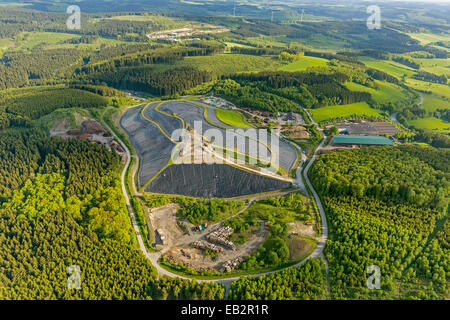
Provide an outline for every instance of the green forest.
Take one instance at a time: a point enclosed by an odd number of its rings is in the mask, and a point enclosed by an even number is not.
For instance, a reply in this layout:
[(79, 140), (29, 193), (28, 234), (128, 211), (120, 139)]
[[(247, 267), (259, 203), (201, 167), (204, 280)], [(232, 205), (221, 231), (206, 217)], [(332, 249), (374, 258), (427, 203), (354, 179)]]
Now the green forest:
[[(449, 198), (448, 169), (449, 163), (448, 150), (426, 148), (414, 146), (366, 148), (360, 150), (344, 151), (322, 155), (314, 166), (313, 184), (320, 192), (325, 205), (331, 235), (325, 251), (330, 267), (330, 285), (332, 298), (367, 299), (371, 298), (380, 299), (400, 298), (405, 299), (440, 299), (448, 296), (450, 257), (449, 249), (445, 234), (448, 227), (448, 204)], [(371, 291), (367, 289), (365, 272), (368, 265), (378, 265), (381, 269), (381, 290)]]

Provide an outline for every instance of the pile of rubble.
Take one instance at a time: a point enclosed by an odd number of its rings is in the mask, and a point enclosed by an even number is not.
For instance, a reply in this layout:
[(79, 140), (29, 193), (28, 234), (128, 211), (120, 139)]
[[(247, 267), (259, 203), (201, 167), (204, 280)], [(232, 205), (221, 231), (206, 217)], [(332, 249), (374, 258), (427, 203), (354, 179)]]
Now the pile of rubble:
[(204, 250), (210, 250), (214, 252), (222, 252), (223, 250), (224, 249), (220, 247), (206, 241), (202, 240), (200, 240), (193, 242), (191, 245), (192, 247)]
[(209, 234), (206, 238), (208, 241), (222, 245), (233, 250), (236, 250), (236, 245), (232, 242), (227, 240), (227, 238), (235, 231), (230, 227), (222, 227), (220, 229)]
[(245, 261), (245, 258), (243, 257), (239, 257), (237, 258), (226, 262), (222, 265), (221, 272), (230, 272), (234, 270), (239, 264)]

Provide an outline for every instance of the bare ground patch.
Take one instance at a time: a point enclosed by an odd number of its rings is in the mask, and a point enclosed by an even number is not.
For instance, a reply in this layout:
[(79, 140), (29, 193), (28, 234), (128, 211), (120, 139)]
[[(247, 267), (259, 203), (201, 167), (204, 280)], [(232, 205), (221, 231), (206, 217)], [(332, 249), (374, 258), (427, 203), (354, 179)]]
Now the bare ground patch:
[[(268, 231), (263, 222), (257, 230), (248, 236), (245, 243), (236, 246), (236, 251), (222, 246), (223, 251), (213, 255), (205, 253), (206, 251), (192, 247), (192, 243), (199, 240), (206, 240), (206, 236), (219, 227), (219, 224), (203, 232), (193, 231), (194, 225), (179, 217), (177, 213), (180, 207), (175, 204), (170, 204), (163, 207), (153, 209), (149, 215), (150, 220), (156, 234), (156, 243), (168, 260), (175, 264), (181, 263), (186, 266), (198, 271), (220, 271), (226, 262), (240, 258), (243, 258), (256, 252), (261, 244), (263, 244), (268, 234)], [(159, 237), (162, 233), (164, 240), (164, 245)], [(184, 225), (187, 230), (183, 230), (179, 225)]]

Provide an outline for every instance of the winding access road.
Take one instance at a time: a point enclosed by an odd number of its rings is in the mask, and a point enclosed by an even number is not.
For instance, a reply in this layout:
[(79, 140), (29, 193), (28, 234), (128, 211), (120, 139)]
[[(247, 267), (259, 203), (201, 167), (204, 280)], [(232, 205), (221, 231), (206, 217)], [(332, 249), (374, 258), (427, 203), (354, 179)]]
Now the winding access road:
[[(133, 211), (128, 193), (126, 189), (126, 174), (131, 162), (132, 155), (125, 143), (119, 138), (115, 132), (104, 120), (104, 115), (113, 107), (108, 107), (101, 115), (100, 120), (102, 124), (112, 135), (119, 143), (126, 152), (127, 158), (124, 168), (121, 175), (122, 192), (126, 200), (127, 207), (138, 242), (140, 251), (148, 258), (157, 271), (159, 276), (166, 276), (174, 278), (188, 279), (192, 281), (192, 278), (181, 276), (163, 268), (158, 264), (162, 254), (161, 252), (149, 252), (145, 245), (137, 223), (135, 215)], [(291, 268), (299, 266), (303, 264), (308, 260), (314, 258), (321, 257), (324, 261), (328, 279), (328, 264), (323, 253), (324, 248), (328, 237), (328, 230), (326, 217), (322, 204), (318, 195), (314, 189), (308, 177), (308, 172), (314, 162), (317, 158), (318, 152), (323, 146), (326, 138), (325, 136), (305, 169), (303, 175), (307, 184), (313, 195), (320, 213), (321, 219), (321, 235), (318, 240), (318, 244), (311, 254), (305, 259), (294, 265), (286, 268)], [(242, 276), (218, 279), (202, 279), (196, 281), (203, 282), (213, 282), (224, 285), (226, 289), (226, 297), (227, 297), (232, 281), (239, 280)], [(257, 277), (258, 277), (282, 271), (283, 269), (244, 276)], [(314, 122), (311, 117), (312, 122), (318, 127), (317, 123)]]

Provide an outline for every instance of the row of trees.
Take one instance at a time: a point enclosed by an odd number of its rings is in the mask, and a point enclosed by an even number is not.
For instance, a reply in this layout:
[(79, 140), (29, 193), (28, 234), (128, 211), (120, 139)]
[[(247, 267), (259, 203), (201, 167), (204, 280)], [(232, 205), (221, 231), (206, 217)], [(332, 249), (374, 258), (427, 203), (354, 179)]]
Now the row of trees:
[(416, 79), (429, 82), (441, 84), (447, 84), (447, 77), (448, 76), (444, 75), (439, 76), (428, 72), (422, 71), (418, 71), (413, 77)]

